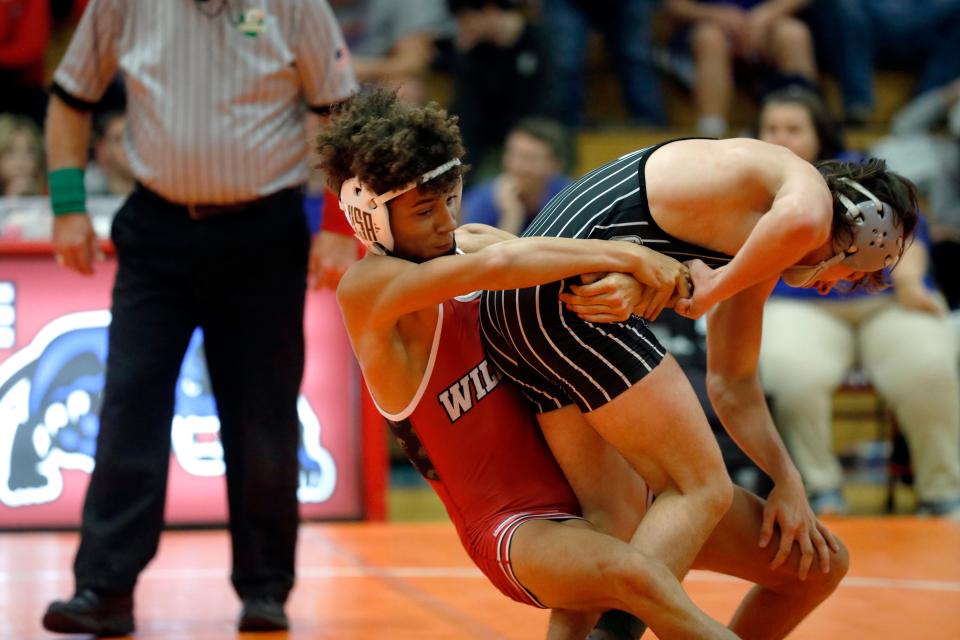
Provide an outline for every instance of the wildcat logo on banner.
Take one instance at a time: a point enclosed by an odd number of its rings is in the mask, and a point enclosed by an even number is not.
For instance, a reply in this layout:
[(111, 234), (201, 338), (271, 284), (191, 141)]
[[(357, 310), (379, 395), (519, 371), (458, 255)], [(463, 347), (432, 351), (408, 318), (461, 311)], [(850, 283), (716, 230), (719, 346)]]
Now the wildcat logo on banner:
[[(110, 319), (109, 311), (89, 311), (63, 315), (48, 322), (30, 342), (0, 363), (0, 504), (11, 508), (55, 502), (64, 491), (64, 470), (93, 471), (107, 352), (107, 329)], [(196, 330), (187, 349), (176, 388), (175, 415), (170, 429), (174, 457), (187, 474), (200, 477), (218, 476), (224, 473), (223, 451), (219, 438), (219, 425), (204, 361), (202, 332)], [(321, 503), (329, 499), (337, 485), (337, 468), (331, 453), (321, 445), (321, 424), (307, 399), (301, 395), (298, 405), (301, 439), (299, 452), (300, 482), (298, 497), (302, 503)]]

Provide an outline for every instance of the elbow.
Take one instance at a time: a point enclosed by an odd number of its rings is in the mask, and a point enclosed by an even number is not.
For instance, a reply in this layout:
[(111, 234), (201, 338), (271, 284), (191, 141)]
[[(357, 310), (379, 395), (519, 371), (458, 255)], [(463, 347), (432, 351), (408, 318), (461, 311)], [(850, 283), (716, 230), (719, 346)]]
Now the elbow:
[(706, 381), (708, 398), (718, 416), (728, 415), (742, 403), (742, 396), (740, 390), (744, 381), (737, 381), (726, 373), (708, 372)]
[(810, 203), (790, 205), (782, 212), (781, 221), (786, 231), (785, 238), (790, 245), (799, 249), (810, 250), (818, 247), (830, 239), (832, 230), (832, 199), (826, 206), (812, 207)]
[(707, 395), (715, 410), (719, 413), (721, 409), (720, 405), (727, 401), (727, 389), (726, 378), (721, 374), (709, 372), (706, 378)]
[(482, 280), (487, 283), (484, 288), (494, 290), (508, 288), (513, 288), (515, 278), (511, 278), (515, 265), (517, 255), (509, 241), (491, 245), (483, 249)]

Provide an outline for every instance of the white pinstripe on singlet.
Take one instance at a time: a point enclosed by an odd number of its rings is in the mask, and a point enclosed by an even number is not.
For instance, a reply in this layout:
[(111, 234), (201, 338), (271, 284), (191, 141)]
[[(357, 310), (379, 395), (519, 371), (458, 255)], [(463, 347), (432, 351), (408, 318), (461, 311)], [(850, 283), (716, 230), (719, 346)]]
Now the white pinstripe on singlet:
[[(665, 351), (639, 320), (608, 325), (583, 322), (566, 314), (562, 302), (547, 298), (558, 293), (558, 282), (522, 290), (487, 293), (481, 317), (485, 345), (511, 379), (524, 378), (522, 386), (526, 396), (542, 411), (562, 406), (554, 397), (559, 393), (589, 411), (605, 404), (654, 368), (665, 356)], [(650, 214), (643, 171), (645, 160), (654, 148), (648, 147), (627, 154), (585, 175), (556, 196), (533, 221), (523, 236), (539, 236), (627, 240), (646, 245), (678, 259), (697, 257), (714, 264), (728, 262), (730, 257), (678, 240), (660, 228)]]
[(710, 263), (717, 260), (719, 254), (686, 243), (682, 243), (669, 236), (654, 223), (639, 218), (603, 224), (603, 218), (619, 207), (637, 205), (641, 199), (646, 203), (645, 195), (640, 196), (640, 187), (632, 188), (632, 180), (637, 178), (639, 156), (653, 149), (648, 147), (627, 154), (590, 172), (555, 197), (532, 222), (524, 236), (549, 236), (583, 238), (589, 237), (630, 241), (649, 246), (681, 260), (698, 258)]
[[(85, 102), (97, 102), (119, 69), (127, 86), (128, 112), (125, 145), (136, 179), (169, 200), (184, 203), (232, 203), (254, 199), (306, 181), (307, 142), (305, 123), (307, 105), (320, 107), (341, 101), (356, 91), (357, 86), (342, 35), (325, 0), (179, 0), (91, 0), (53, 80), (70, 95)], [(251, 10), (263, 10), (263, 32), (248, 36), (239, 27)]]

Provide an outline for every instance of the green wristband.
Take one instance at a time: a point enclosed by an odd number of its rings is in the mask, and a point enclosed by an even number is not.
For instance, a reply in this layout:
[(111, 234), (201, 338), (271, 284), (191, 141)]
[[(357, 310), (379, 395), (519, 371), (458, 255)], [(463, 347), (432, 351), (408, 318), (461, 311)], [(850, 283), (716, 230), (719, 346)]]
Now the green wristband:
[(52, 209), (54, 217), (71, 213), (86, 212), (84, 174), (83, 169), (70, 167), (57, 169), (49, 173), (49, 184)]

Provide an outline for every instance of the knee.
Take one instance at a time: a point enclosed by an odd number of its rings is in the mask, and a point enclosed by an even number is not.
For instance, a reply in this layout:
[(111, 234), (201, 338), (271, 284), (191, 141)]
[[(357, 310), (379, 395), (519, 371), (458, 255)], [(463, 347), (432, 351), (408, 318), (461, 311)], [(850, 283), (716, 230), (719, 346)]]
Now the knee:
[(726, 514), (732, 503), (734, 492), (732, 480), (724, 469), (724, 472), (711, 481), (707, 488), (706, 506), (718, 521)]
[[(935, 356), (925, 360), (923, 366), (915, 366), (894, 370), (893, 368), (881, 369), (876, 376), (877, 385), (881, 394), (895, 406), (905, 406), (912, 407), (913, 405), (930, 406), (929, 398), (942, 399), (955, 398), (960, 388), (958, 381), (956, 363)], [(944, 406), (942, 401), (933, 405)]]
[(646, 510), (645, 502), (632, 503), (625, 500), (615, 505), (605, 505), (601, 508), (590, 509), (584, 506), (583, 513), (584, 518), (592, 524), (599, 531), (623, 541), (628, 542), (638, 527)]
[(771, 44), (775, 52), (788, 53), (792, 56), (804, 55), (808, 52), (812, 52), (812, 38), (808, 27), (798, 19), (790, 17), (779, 20), (774, 26), (771, 35)]
[(708, 56), (729, 59), (732, 53), (732, 49), (728, 38), (719, 26), (710, 22), (701, 22), (694, 25), (691, 35), (691, 46), (695, 57), (699, 58)]
[(839, 549), (837, 553), (831, 556), (831, 563), (830, 572), (827, 576), (831, 586), (831, 592), (836, 588), (848, 572), (850, 560), (849, 552), (843, 541), (837, 538)]
[(825, 573), (819, 570), (816, 559), (805, 580), (800, 580), (794, 572), (788, 576), (784, 575), (776, 591), (783, 593), (788, 593), (798, 597), (804, 597), (813, 598), (818, 602), (823, 600), (835, 591), (849, 570), (849, 552), (841, 540), (837, 539), (839, 549), (836, 553), (830, 552), (830, 569)]
[(634, 610), (637, 602), (644, 600), (659, 603), (665, 599), (664, 592), (665, 585), (675, 578), (664, 563), (633, 549), (614, 561), (600, 568), (606, 584), (611, 584), (619, 607), (626, 610)]
[(648, 498), (647, 484), (637, 474), (631, 473), (630, 482), (623, 482), (624, 478), (619, 479), (616, 491), (608, 492), (601, 497), (593, 496), (587, 500), (580, 499), (584, 517), (600, 531), (623, 541), (629, 541), (639, 525), (647, 510)]
[(734, 491), (732, 482), (729, 476), (722, 467), (719, 471), (712, 474), (707, 481), (689, 491), (683, 492), (686, 496), (693, 499), (696, 503), (697, 512), (715, 522), (719, 522), (729, 509), (732, 503)]
[(835, 379), (842, 376), (842, 367), (820, 362), (813, 362), (797, 353), (787, 345), (777, 344), (767, 344), (760, 355), (761, 378), (764, 388), (778, 398), (787, 397), (796, 402), (804, 402), (811, 395), (831, 397), (836, 386)]
[(839, 549), (837, 553), (830, 553), (830, 568), (828, 573), (820, 572), (816, 567), (812, 567), (807, 580), (799, 583), (800, 588), (807, 588), (825, 598), (835, 591), (849, 570), (849, 553), (843, 542), (837, 539)]

